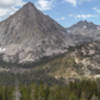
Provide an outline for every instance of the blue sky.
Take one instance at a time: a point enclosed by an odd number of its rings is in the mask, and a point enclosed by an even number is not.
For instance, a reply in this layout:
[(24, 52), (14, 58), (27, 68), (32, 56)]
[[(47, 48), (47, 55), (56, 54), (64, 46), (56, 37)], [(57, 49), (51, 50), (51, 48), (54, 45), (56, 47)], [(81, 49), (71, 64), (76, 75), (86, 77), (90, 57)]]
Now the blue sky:
[(67, 27), (71, 26), (71, 25), (76, 23), (81, 20), (88, 20), (90, 22), (92, 21), (93, 22), (100, 25), (100, 0), (0, 0), (0, 18), (1, 22), (3, 20), (12, 14), (20, 8), (26, 3), (29, 2), (29, 1), (34, 3), (39, 10), (40, 8), (40, 10), (54, 19), (59, 23), (65, 27)]

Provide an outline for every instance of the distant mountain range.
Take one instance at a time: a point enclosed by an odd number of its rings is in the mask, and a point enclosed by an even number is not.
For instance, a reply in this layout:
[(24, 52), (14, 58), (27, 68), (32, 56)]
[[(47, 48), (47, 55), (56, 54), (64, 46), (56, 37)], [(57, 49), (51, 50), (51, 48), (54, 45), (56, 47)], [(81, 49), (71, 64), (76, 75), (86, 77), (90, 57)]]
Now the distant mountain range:
[[(85, 21), (82, 21), (78, 22), (78, 23), (73, 25), (69, 28), (67, 28), (67, 32), (72, 35), (76, 35), (77, 37), (77, 39), (81, 40), (79, 39), (83, 37), (84, 41), (86, 37), (87, 39), (88, 37), (88, 41), (90, 37), (91, 40), (100, 40), (100, 26), (98, 25), (93, 24), (95, 23)], [(78, 37), (79, 37), (79, 38), (78, 39)]]

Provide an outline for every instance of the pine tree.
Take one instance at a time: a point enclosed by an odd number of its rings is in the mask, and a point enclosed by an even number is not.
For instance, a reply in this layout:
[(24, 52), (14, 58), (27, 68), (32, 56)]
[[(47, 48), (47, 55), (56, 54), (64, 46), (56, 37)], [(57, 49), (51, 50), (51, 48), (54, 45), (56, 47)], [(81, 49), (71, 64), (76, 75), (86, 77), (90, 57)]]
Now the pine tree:
[(6, 87), (4, 86), (2, 86), (2, 100), (7, 100), (7, 98)]
[(99, 100), (99, 98), (94, 94), (91, 98), (91, 100)]
[(38, 86), (36, 84), (32, 84), (30, 87), (31, 89), (30, 96), (30, 100), (38, 100)]
[(80, 100), (87, 100), (86, 96), (84, 95), (86, 95), (83, 91), (80, 98)]
[(21, 99), (24, 100), (30, 100), (30, 88), (27, 86), (23, 86), (25, 87), (21, 87)]
[(69, 100), (79, 100), (79, 98), (75, 95), (76, 94), (72, 92), (70, 95)]

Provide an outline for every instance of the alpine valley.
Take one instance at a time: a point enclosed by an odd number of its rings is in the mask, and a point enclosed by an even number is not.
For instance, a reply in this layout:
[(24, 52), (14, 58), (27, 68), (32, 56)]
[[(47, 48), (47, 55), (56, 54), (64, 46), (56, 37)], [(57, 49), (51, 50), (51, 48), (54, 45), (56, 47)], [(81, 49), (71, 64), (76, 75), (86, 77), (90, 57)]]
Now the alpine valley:
[[(27, 83), (35, 81), (36, 82), (42, 81), (47, 83), (58, 82), (56, 83), (62, 82), (59, 80), (63, 79), (64, 84), (70, 80), (79, 79), (86, 77), (91, 79), (98, 78), (100, 77), (100, 45), (99, 47), (100, 41), (100, 26), (96, 25), (91, 22), (83, 21), (81, 21), (69, 28), (64, 28), (51, 18), (40, 11), (30, 2), (26, 4), (21, 8), (21, 9), (7, 19), (1, 22), (0, 23), (0, 75), (1, 73), (0, 78), (5, 84), (12, 83), (11, 81), (17, 82), (15, 80), (25, 81)], [(8, 79), (9, 82), (6, 82), (6, 79)], [(16, 79), (17, 75), (19, 77)]]
[(100, 26), (88, 21), (81, 21), (75, 24), (68, 28), (65, 28), (59, 24), (54, 20), (48, 16), (44, 14), (39, 10), (30, 2), (26, 4), (18, 11), (5, 20), (0, 23), (0, 100), (100, 100), (100, 43)]

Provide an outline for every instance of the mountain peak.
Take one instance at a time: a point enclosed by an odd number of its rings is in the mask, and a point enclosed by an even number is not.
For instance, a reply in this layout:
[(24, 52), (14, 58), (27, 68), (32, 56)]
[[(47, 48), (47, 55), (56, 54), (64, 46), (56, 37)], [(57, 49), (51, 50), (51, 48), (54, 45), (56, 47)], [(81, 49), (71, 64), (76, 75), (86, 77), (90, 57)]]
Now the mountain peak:
[[(37, 18), (37, 16), (40, 16), (40, 11), (36, 8), (34, 4), (30, 2), (29, 2), (25, 4), (20, 10), (16, 12), (13, 16), (16, 20), (19, 19), (23, 20), (24, 17), (25, 21), (24, 22), (28, 20), (29, 19), (33, 19), (30, 21), (35, 21), (35, 18)], [(16, 15), (16, 19), (15, 17)], [(21, 17), (18, 17), (19, 16)]]
[[(14, 55), (18, 54), (18, 63), (21, 63), (34, 62), (46, 56), (51, 56), (64, 53), (67, 50), (63, 49), (67, 47), (71, 44), (72, 44), (71, 39), (69, 36), (70, 35), (66, 36), (66, 30), (60, 25), (52, 19), (50, 17), (46, 16), (40, 11), (30, 2), (26, 4), (25, 3), (24, 7), (23, 7), (13, 15), (4, 21), (0, 24), (0, 39), (1, 47), (5, 47), (6, 49), (5, 53), (4, 51), (4, 56), (7, 52), (8, 55)], [(12, 50), (14, 51), (16, 51), (11, 54)], [(24, 58), (22, 55), (25, 55)], [(13, 62), (17, 62), (17, 59), (16, 61)], [(22, 53), (23, 51), (23, 54)]]
[(27, 9), (30, 10), (37, 10), (35, 6), (32, 2), (29, 2), (27, 3), (21, 8), (24, 9), (27, 11)]
[(28, 7), (31, 6), (35, 7), (33, 3), (31, 2), (29, 2), (25, 4), (24, 7)]
[(89, 29), (94, 28), (92, 29), (96, 29), (97, 25), (92, 22), (89, 22), (86, 20), (82, 21), (80, 21), (72, 26), (71, 28), (75, 28), (78, 27), (82, 28), (87, 27)]
[(76, 24), (86, 24), (90, 23), (86, 20), (82, 21), (80, 21)]

